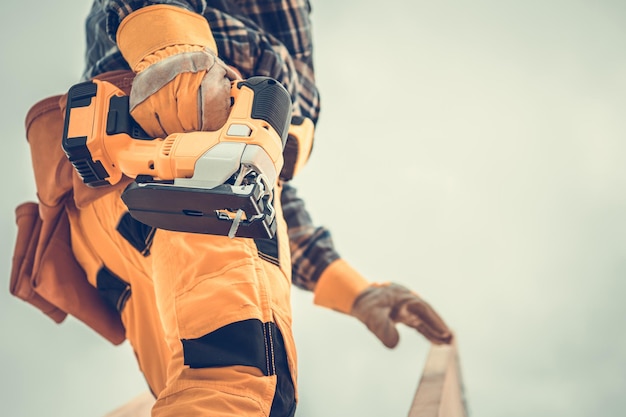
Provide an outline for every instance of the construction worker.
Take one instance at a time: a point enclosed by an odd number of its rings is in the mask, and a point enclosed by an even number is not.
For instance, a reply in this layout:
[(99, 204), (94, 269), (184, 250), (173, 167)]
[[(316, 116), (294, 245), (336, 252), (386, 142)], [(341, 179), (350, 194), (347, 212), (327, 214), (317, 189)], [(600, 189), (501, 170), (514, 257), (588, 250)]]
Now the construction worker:
[[(281, 181), (276, 190), (277, 232), (273, 239), (248, 239), (154, 229), (132, 219), (120, 197), (124, 184), (97, 191), (83, 189), (75, 183), (64, 209), (69, 221), (73, 253), (89, 282), (120, 314), (125, 332), (156, 401), (151, 413), (154, 417), (207, 415), (214, 416), (294, 416), (297, 399), (297, 370), (295, 346), (291, 329), (290, 292), (291, 284), (314, 292), (314, 303), (359, 318), (387, 347), (395, 347), (399, 336), (394, 324), (399, 322), (414, 328), (435, 344), (449, 343), (453, 335), (435, 311), (413, 291), (394, 283), (372, 283), (360, 275), (335, 250), (328, 230), (313, 224), (302, 201), (288, 182)], [(261, 75), (277, 79), (292, 96), (293, 113), (317, 121), (320, 107), (313, 69), (309, 3), (305, 0), (271, 1), (184, 0), (153, 1), (95, 0), (86, 21), (87, 41), (85, 79), (97, 78), (111, 81), (130, 95), (131, 114), (149, 135), (162, 138), (172, 133), (219, 130), (230, 114), (230, 81)]]

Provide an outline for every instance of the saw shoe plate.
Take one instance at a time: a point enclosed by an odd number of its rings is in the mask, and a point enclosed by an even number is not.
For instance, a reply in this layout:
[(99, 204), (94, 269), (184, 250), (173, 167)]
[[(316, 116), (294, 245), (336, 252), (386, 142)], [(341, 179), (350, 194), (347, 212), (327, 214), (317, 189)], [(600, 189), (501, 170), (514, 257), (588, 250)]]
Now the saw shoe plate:
[(273, 238), (276, 228), (274, 212), (258, 184), (242, 186), (223, 185), (210, 189), (177, 186), (172, 184), (154, 183), (142, 183), (132, 182), (122, 194), (122, 199), (135, 219), (149, 226), (168, 230), (249, 238)]

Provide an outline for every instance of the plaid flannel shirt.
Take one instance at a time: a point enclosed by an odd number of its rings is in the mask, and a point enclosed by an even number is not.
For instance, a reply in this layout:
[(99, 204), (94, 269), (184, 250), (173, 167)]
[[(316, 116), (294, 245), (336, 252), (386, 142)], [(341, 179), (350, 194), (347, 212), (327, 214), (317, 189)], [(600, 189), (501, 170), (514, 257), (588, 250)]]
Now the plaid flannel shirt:
[[(108, 71), (129, 69), (115, 42), (115, 35), (121, 20), (133, 11), (152, 4), (167, 4), (179, 6), (203, 15), (210, 25), (221, 58), (228, 64), (238, 69), (244, 78), (258, 75), (271, 77), (282, 83), (291, 94), (293, 105), (293, 113), (311, 118), (316, 124), (320, 108), (319, 94), (315, 83), (312, 50), (311, 24), (309, 19), (310, 7), (308, 0), (269, 1), (265, 0), (200, 0), (194, 1), (172, 0), (157, 1), (135, 0), (95, 0), (86, 21), (86, 67), (82, 78), (88, 79)], [(281, 200), (288, 229), (292, 259), (292, 282), (298, 287), (312, 291), (323, 270), (339, 256), (335, 250), (328, 229), (314, 225), (302, 199), (298, 197), (295, 188), (286, 183), (283, 188)]]

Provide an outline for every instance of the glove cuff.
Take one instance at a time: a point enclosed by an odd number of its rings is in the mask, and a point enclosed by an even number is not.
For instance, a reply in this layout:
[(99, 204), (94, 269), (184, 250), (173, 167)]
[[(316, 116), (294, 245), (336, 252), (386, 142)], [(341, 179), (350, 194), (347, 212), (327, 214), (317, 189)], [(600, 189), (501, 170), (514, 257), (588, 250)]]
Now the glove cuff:
[(371, 284), (345, 261), (341, 259), (337, 259), (328, 266), (321, 275), (316, 285), (314, 292), (314, 304), (333, 309), (346, 314), (350, 314), (354, 301), (361, 292)]
[(133, 12), (123, 19), (118, 29), (116, 36), (118, 47), (133, 71), (138, 72), (138, 66), (145, 58), (157, 52), (171, 46), (182, 46), (183, 50), (208, 48), (217, 55), (217, 46), (206, 19), (201, 15), (176, 6), (166, 5), (154, 5), (145, 7)]

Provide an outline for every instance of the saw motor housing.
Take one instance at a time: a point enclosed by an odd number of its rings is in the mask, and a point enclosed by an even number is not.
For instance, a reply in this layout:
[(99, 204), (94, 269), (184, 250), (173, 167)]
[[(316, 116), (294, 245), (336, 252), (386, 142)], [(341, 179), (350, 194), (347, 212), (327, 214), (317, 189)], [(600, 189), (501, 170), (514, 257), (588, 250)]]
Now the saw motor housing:
[[(105, 81), (93, 80), (75, 85), (69, 90), (62, 144), (66, 154), (85, 184), (93, 188), (117, 184), (125, 176), (136, 179), (123, 191), (122, 198), (134, 218), (147, 225), (168, 230), (252, 238), (272, 238), (276, 229), (273, 192), (284, 164), (283, 150), (288, 139), (292, 120), (290, 95), (281, 84), (268, 77), (254, 77), (231, 82), (231, 110), (228, 120), (221, 129), (211, 132), (174, 133), (164, 138), (150, 138), (129, 114), (128, 97), (119, 88)], [(300, 120), (294, 132), (306, 141), (312, 142), (312, 124), (310, 120), (302, 126)]]

